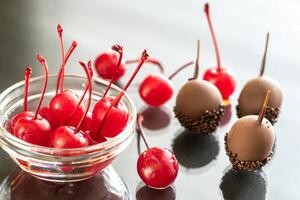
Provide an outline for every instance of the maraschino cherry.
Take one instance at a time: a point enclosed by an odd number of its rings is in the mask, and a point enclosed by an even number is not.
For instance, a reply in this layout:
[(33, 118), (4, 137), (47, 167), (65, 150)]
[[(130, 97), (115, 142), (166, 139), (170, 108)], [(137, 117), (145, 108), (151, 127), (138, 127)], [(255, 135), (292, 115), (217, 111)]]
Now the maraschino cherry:
[[(131, 64), (138, 63), (139, 59), (130, 60), (124, 61), (122, 58), (121, 63), (120, 65), (119, 62), (119, 58), (117, 53), (113, 51), (109, 51), (111, 52), (105, 52), (97, 56), (94, 63), (94, 67), (97, 73), (101, 78), (109, 80), (113, 79), (113, 82), (117, 82), (125, 73), (127, 64)], [(152, 58), (148, 58), (145, 62), (157, 65), (162, 73), (164, 72), (164, 69), (161, 63), (156, 59)], [(115, 75), (116, 70), (117, 74)]]
[(204, 9), (206, 15), (209, 27), (213, 42), (215, 50), (217, 62), (217, 67), (209, 68), (204, 74), (203, 79), (209, 81), (215, 85), (219, 90), (222, 95), (223, 101), (224, 99), (224, 104), (226, 104), (230, 103), (229, 101), (230, 97), (233, 93), (236, 87), (236, 83), (234, 74), (230, 69), (224, 68), (221, 64), (221, 60), (217, 41), (213, 28), (211, 21), (209, 5), (207, 2)]
[(36, 57), (43, 67), (45, 72), (45, 79), (43, 88), (39, 102), (36, 110), (34, 114), (34, 116), (28, 116), (20, 119), (17, 123), (15, 127), (14, 134), (17, 137), (23, 140), (32, 144), (34, 144), (42, 146), (46, 146), (51, 132), (51, 127), (48, 121), (40, 116), (38, 115), (45, 94), (48, 82), (48, 69), (46, 61), (43, 57), (38, 54), (37, 53)]
[(43, 108), (40, 114), (48, 119), (53, 127), (54, 128), (65, 125), (68, 120), (69, 125), (76, 126), (79, 122), (84, 112), (82, 105), (79, 106), (79, 107), (73, 115), (69, 121), (70, 114), (75, 110), (77, 105), (79, 101), (79, 97), (73, 91), (69, 90), (64, 90), (64, 74), (65, 66), (67, 62), (74, 50), (78, 45), (76, 41), (73, 41), (66, 55), (64, 53), (64, 46), (62, 36), (62, 32), (63, 30), (60, 24), (57, 29), (60, 40), (62, 52), (62, 62), (60, 70), (58, 76), (56, 94), (51, 100), (48, 108)]
[(139, 88), (139, 93), (144, 102), (151, 106), (158, 107), (159, 107), (166, 103), (173, 95), (174, 91), (174, 87), (172, 82), (171, 81), (180, 71), (193, 64), (193, 62), (188, 62), (175, 71), (174, 73), (167, 78), (165, 75), (161, 74), (151, 74), (147, 76), (146, 77), (142, 82)]
[[(88, 88), (89, 94), (88, 103), (85, 111), (76, 127), (75, 127), (68, 125), (61, 126), (55, 129), (51, 136), (49, 147), (59, 148), (76, 148), (88, 146), (90, 142), (89, 139), (88, 134), (90, 134), (86, 131), (81, 131), (80, 128), (83, 122), (84, 121), (90, 107), (92, 95), (92, 86), (91, 75), (90, 71), (87, 66), (83, 61), (80, 61), (80, 64), (84, 70), (88, 79), (88, 83), (86, 87), (87, 90)], [(79, 105), (77, 105), (78, 109)], [(80, 101), (79, 104), (81, 103)]]
[(31, 66), (26, 66), (24, 72), (25, 79), (24, 92), (24, 97), (23, 108), (23, 112), (20, 113), (14, 116), (11, 120), (10, 125), (10, 129), (11, 133), (14, 133), (15, 127), (17, 123), (21, 118), (28, 117), (33, 117), (35, 113), (28, 111), (28, 92), (29, 82), (32, 71), (33, 70), (29, 67)]
[(170, 150), (163, 148), (158, 147), (154, 147), (150, 148), (143, 131), (142, 124), (143, 119), (142, 115), (138, 114), (137, 121), (138, 126), (138, 130), (142, 137), (147, 148), (139, 157), (137, 163), (137, 170), (140, 177), (144, 183), (150, 187), (158, 189), (162, 189), (167, 187), (174, 182), (177, 176), (178, 172), (178, 162), (174, 154)]
[[(97, 103), (94, 108), (92, 118), (92, 126), (93, 128), (92, 133), (95, 140), (102, 137), (114, 137), (120, 133), (126, 126), (128, 118), (128, 111), (124, 103), (120, 101), (123, 96), (135, 77), (138, 72), (148, 57), (146, 50), (144, 50), (139, 63), (131, 77), (123, 89), (123, 90), (117, 97), (107, 96), (102, 97)], [(121, 57), (122, 52), (119, 56)], [(107, 90), (109, 90), (109, 86), (108, 88)], [(113, 121), (113, 125), (111, 124)]]

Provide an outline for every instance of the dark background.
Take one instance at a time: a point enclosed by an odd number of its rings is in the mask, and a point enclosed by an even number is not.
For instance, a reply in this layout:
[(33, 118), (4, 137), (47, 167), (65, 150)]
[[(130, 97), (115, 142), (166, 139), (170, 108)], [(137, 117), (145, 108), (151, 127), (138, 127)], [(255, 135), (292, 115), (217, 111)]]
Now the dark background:
[[(223, 136), (236, 119), (234, 105), (230, 122), (220, 128), (211, 140), (200, 138), (192, 144), (188, 143), (181, 147), (189, 155), (196, 151), (196, 158), (185, 156), (186, 160), (203, 160), (203, 168), (191, 169), (181, 166), (175, 186), (177, 199), (223, 199), (222, 193), (230, 199), (299, 199), (300, 160), (298, 155), (300, 138), (297, 127), (300, 97), (299, 92), (299, 64), (300, 30), (298, 22), (300, 15), (300, 3), (295, 0), (285, 0), (267, 1), (251, 0), (235, 1), (210, 1), (212, 16), (220, 46), (223, 65), (236, 71), (238, 87), (232, 101), (234, 104), (241, 88), (248, 79), (258, 75), (266, 31), (271, 33), (267, 62), (266, 73), (280, 82), (284, 95), (284, 103), (279, 121), (275, 128), (277, 141), (274, 159), (263, 171), (263, 179), (257, 174), (237, 174), (226, 173), (230, 166), (224, 150)], [(51, 73), (57, 73), (61, 59), (56, 27), (59, 22), (64, 26), (64, 35), (67, 47), (74, 38), (80, 43), (71, 60), (67, 71), (74, 73), (82, 73), (77, 64), (78, 59), (94, 59), (97, 54), (110, 48), (112, 44), (118, 43), (123, 44), (126, 58), (136, 58), (145, 47), (150, 55), (161, 59), (169, 74), (178, 66), (193, 59), (195, 54), (195, 40), (201, 39), (200, 74), (206, 68), (215, 65), (215, 56), (203, 9), (204, 1), (156, 0), (149, 1), (139, 0), (82, 1), (78, 0), (48, 1), (29, 0), (25, 1), (9, 0), (0, 0), (0, 91), (23, 79), (23, 67), (28, 64), (33, 66), (34, 75), (41, 75), (41, 70), (33, 55), (38, 52), (47, 58)], [(135, 166), (137, 157), (136, 140), (112, 165), (129, 186), (134, 197), (139, 180)], [(177, 138), (183, 130), (173, 117), (172, 109), (174, 102), (174, 97), (165, 108), (172, 116), (171, 125), (158, 131), (146, 131), (152, 144), (170, 148), (174, 140), (195, 141), (195, 138)], [(146, 74), (157, 69), (150, 67), (144, 67), (129, 91), (139, 110), (146, 109), (137, 92), (137, 85)], [(188, 69), (174, 79), (176, 92), (192, 74), (192, 69)], [(1, 159), (0, 170), (4, 178), (8, 173), (7, 160)], [(127, 74), (121, 81), (124, 83), (134, 67), (128, 67)], [(207, 164), (215, 155), (216, 159)], [(223, 176), (225, 181), (221, 181)]]

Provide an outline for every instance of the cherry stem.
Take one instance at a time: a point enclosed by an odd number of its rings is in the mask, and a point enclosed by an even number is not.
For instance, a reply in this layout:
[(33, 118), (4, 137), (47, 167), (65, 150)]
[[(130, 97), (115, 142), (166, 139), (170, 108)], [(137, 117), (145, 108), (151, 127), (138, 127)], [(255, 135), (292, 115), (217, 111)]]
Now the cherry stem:
[[(79, 108), (85, 97), (87, 92), (89, 91), (89, 86), (90, 88), (89, 82), (88, 82), (82, 95), (80, 99), (77, 104), (76, 108), (75, 108), (66, 122), (67, 125), (69, 122), (72, 118), (72, 117), (76, 112)], [(89, 60), (87, 66), (87, 68), (89, 72), (89, 74), (91, 78), (93, 77), (93, 73), (92, 68), (91, 60)], [(81, 65), (84, 64), (85, 66), (85, 63), (81, 61), (79, 61), (83, 63), (80, 63)]]
[(200, 49), (200, 40), (197, 40), (197, 47), (196, 56), (195, 65), (194, 74), (192, 78), (188, 79), (189, 80), (196, 80), (198, 78), (199, 70), (199, 65)]
[(142, 123), (144, 119), (142, 115), (140, 114), (138, 114), (137, 117), (137, 125), (139, 132), (139, 133), (142, 137), (143, 140), (145, 144), (147, 149), (149, 150), (150, 148), (149, 143), (146, 137), (145, 136), (144, 129), (143, 131)]
[(113, 106), (117, 105), (120, 100), (123, 96), (130, 85), (138, 72), (143, 65), (147, 59), (149, 55), (148, 54), (146, 50), (144, 50), (140, 59), (140, 61), (134, 72), (127, 83), (126, 84), (122, 91), (121, 92), (114, 101), (113, 104)]
[(24, 95), (24, 106), (23, 104), (24, 111), (25, 113), (28, 109), (28, 90), (30, 77), (32, 73), (32, 70), (30, 66), (26, 66), (24, 72), (25, 80)]
[(205, 6), (204, 10), (206, 15), (210, 31), (210, 32), (213, 42), (215, 50), (217, 62), (217, 70), (220, 71), (221, 69), (221, 60), (220, 56), (219, 49), (217, 41), (213, 27), (211, 21), (209, 5), (210, 4), (206, 3)]
[[(164, 70), (165, 71), (163, 66), (161, 62), (157, 59), (153, 58), (148, 58), (145, 62), (145, 63), (149, 63), (157, 66), (162, 74), (163, 72), (164, 74)], [(126, 60), (125, 63), (127, 64), (131, 64), (138, 63), (139, 61), (139, 59), (136, 59), (132, 60)]]
[(113, 50), (119, 53), (119, 57), (117, 67), (114, 72), (113, 76), (110, 81), (107, 87), (106, 88), (105, 93), (104, 91), (103, 97), (105, 97), (110, 89), (113, 82), (118, 73), (119, 69), (120, 66), (122, 61), (123, 55), (123, 47), (119, 45), (114, 45), (113, 47), (112, 45), (112, 50)]
[(260, 68), (260, 76), (263, 76), (265, 69), (266, 59), (268, 47), (269, 41), (269, 35), (271, 34), (267, 33), (266, 39), (264, 52)]
[(267, 94), (266, 94), (262, 108), (260, 113), (258, 117), (258, 123), (261, 124), (263, 119), (265, 115), (266, 109), (268, 105), (271, 94), (271, 90), (268, 90)]
[(62, 59), (62, 63), (63, 65), (65, 58), (64, 45), (63, 36), (62, 38), (63, 29), (61, 24), (58, 24), (57, 26), (57, 30), (59, 37), (61, 47)]
[(146, 50), (144, 50), (140, 59), (140, 61), (134, 72), (129, 80), (123, 89), (116, 98), (111, 104), (107, 110), (103, 118), (102, 123), (101, 123), (97, 132), (99, 134), (100, 134), (104, 123), (112, 107), (117, 105), (123, 96), (133, 80), (138, 72), (145, 62), (145, 61), (148, 57), (149, 56)]
[[(88, 66), (82, 61), (79, 61), (79, 63), (83, 68), (85, 72), (88, 79), (88, 83), (86, 87), (86, 90), (88, 87), (89, 92), (88, 103), (84, 114), (83, 115), (76, 128), (76, 131), (80, 131), (79, 130), (89, 110), (91, 104), (92, 92), (92, 82), (90, 70)], [(78, 106), (79, 108), (79, 106), (81, 102), (80, 102)]]
[(173, 79), (178, 73), (189, 66), (193, 65), (194, 63), (194, 61), (191, 61), (185, 64), (180, 67), (168, 77), (169, 80)]
[(33, 119), (36, 120), (41, 106), (42, 102), (44, 98), (48, 83), (48, 68), (47, 63), (45, 59), (45, 58), (38, 54), (36, 54), (36, 57), (37, 59), (41, 64), (44, 69), (45, 75), (45, 79), (43, 88), (42, 92), (37, 108)]
[(63, 62), (62, 62), (60, 70), (58, 74), (57, 86), (56, 93), (56, 95), (59, 91), (62, 92), (64, 87), (64, 72), (65, 66), (71, 55), (75, 49), (78, 45), (77, 41), (73, 41), (65, 57)]

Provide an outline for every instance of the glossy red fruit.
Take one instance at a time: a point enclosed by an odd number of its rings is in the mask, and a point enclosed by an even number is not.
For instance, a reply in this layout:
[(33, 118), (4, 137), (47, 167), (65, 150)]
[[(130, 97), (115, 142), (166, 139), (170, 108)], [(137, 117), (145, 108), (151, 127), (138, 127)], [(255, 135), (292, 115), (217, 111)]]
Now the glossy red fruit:
[(230, 97), (233, 93), (235, 89), (236, 85), (235, 77), (232, 71), (222, 67), (219, 49), (217, 41), (212, 24), (210, 14), (209, 4), (207, 2), (204, 7), (204, 11), (206, 15), (208, 23), (211, 36), (213, 41), (216, 57), (217, 63), (217, 67), (209, 69), (204, 73), (204, 75), (203, 79), (208, 81), (216, 85), (222, 95), (224, 101), (229, 100)]
[(170, 151), (166, 149), (158, 147), (153, 147), (146, 150), (139, 156), (137, 163), (137, 170), (139, 175), (145, 184), (153, 188), (162, 189), (167, 187), (174, 182), (177, 176), (178, 172), (178, 163), (176, 158), (174, 154)]
[(89, 139), (87, 135), (86, 135), (82, 132), (77, 132), (74, 127), (66, 126), (62, 126), (58, 128), (51, 134), (50, 142), (49, 146), (55, 148), (75, 148), (84, 147), (89, 145)]
[[(105, 97), (100, 99), (95, 106), (93, 110), (92, 117), (92, 124), (93, 124), (92, 128), (93, 138), (98, 138), (99, 136), (106, 137), (114, 137), (124, 130), (127, 124), (128, 118), (128, 111), (124, 103), (120, 101), (117, 105), (116, 105), (111, 107), (112, 103), (113, 103), (116, 98), (117, 97), (113, 97), (107, 96)], [(106, 117), (106, 113), (111, 106), (110, 112), (109, 110), (109, 112)], [(100, 127), (101, 125), (101, 129), (98, 133)], [(105, 117), (105, 121), (103, 121), (104, 119)]]
[(90, 112), (88, 112), (87, 115), (84, 120), (80, 128), (81, 130), (86, 132), (88, 131), (92, 131), (92, 113)]
[(139, 93), (141, 97), (145, 102), (146, 103), (151, 106), (158, 107), (166, 103), (172, 96), (174, 92), (173, 91), (173, 86), (171, 81), (163, 75), (161, 74), (151, 74), (153, 75), (148, 75), (143, 81), (140, 86), (139, 91)]
[(236, 86), (235, 76), (233, 72), (231, 70), (224, 68), (222, 68), (219, 70), (215, 68), (209, 68), (204, 74), (203, 79), (208, 81), (214, 84), (219, 90), (224, 100), (228, 100), (235, 90)]
[(38, 118), (34, 120), (32, 117), (26, 117), (19, 120), (15, 128), (15, 130), (14, 135), (20, 139), (21, 139), (29, 143), (42, 146), (47, 146), (51, 132), (51, 127), (48, 121), (45, 119), (41, 117), (36, 117)]
[(49, 106), (45, 106), (41, 108), (39, 112), (40, 116), (41, 116), (45, 119), (50, 123), (50, 126), (52, 124), (51, 119), (50, 107)]
[(14, 133), (15, 126), (20, 119), (24, 117), (33, 117), (34, 115), (34, 113), (28, 111), (28, 94), (29, 82), (32, 71), (30, 67), (31, 66), (27, 66), (26, 68), (25, 66), (24, 75), (25, 82), (24, 89), (24, 97), (23, 108), (23, 112), (20, 113), (16, 115), (11, 119), (10, 124), (10, 129), (11, 133)]
[[(125, 71), (125, 63), (123, 62), (122, 61), (119, 67), (118, 66), (118, 55), (114, 52), (106, 52), (101, 54), (95, 59), (94, 66), (96, 71), (99, 76), (104, 79), (112, 79), (113, 77), (114, 76), (114, 81), (116, 81), (120, 79), (120, 77), (124, 75)], [(116, 70), (118, 71), (117, 74), (115, 77), (114, 74)]]
[(35, 115), (33, 112), (27, 111), (26, 112), (22, 112), (16, 115), (11, 119), (10, 126), (10, 130), (13, 135), (15, 130), (16, 125), (20, 119), (28, 117), (32, 117), (31, 118)]
[(76, 126), (79, 122), (84, 112), (83, 106), (79, 106), (73, 116), (70, 116), (76, 108), (78, 104), (79, 100), (79, 97), (73, 92), (69, 90), (64, 90), (66, 91), (61, 92), (51, 99), (49, 106), (50, 107), (51, 121), (53, 128), (59, 127), (65, 125), (67, 125)]

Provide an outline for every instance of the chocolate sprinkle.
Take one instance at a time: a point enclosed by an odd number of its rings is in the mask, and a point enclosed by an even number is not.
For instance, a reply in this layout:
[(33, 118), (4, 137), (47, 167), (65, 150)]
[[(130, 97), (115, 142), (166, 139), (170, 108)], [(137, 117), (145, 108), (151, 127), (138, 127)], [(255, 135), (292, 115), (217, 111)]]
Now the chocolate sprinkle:
[[(278, 118), (280, 112), (280, 108), (277, 108), (269, 107), (269, 105), (266, 109), (265, 118), (269, 120), (273, 126), (277, 121), (277, 117)], [(243, 116), (240, 112), (239, 105), (237, 105), (236, 108), (238, 118), (244, 117)]]
[(225, 147), (226, 153), (229, 158), (229, 159), (233, 166), (233, 169), (238, 170), (243, 170), (252, 171), (257, 170), (264, 166), (271, 158), (273, 154), (273, 152), (271, 151), (269, 156), (265, 159), (261, 161), (241, 161), (236, 157), (238, 157), (236, 153), (231, 152), (228, 148), (227, 141), (227, 137), (228, 133), (227, 133), (224, 138)]
[(219, 125), (221, 118), (221, 117), (224, 113), (224, 107), (222, 104), (218, 109), (210, 110), (206, 110), (201, 116), (200, 115), (198, 120), (194, 120), (192, 119), (188, 116), (177, 111), (175, 106), (174, 109), (175, 117), (178, 119), (182, 126), (191, 131), (198, 133), (207, 134), (211, 133), (215, 131)]

